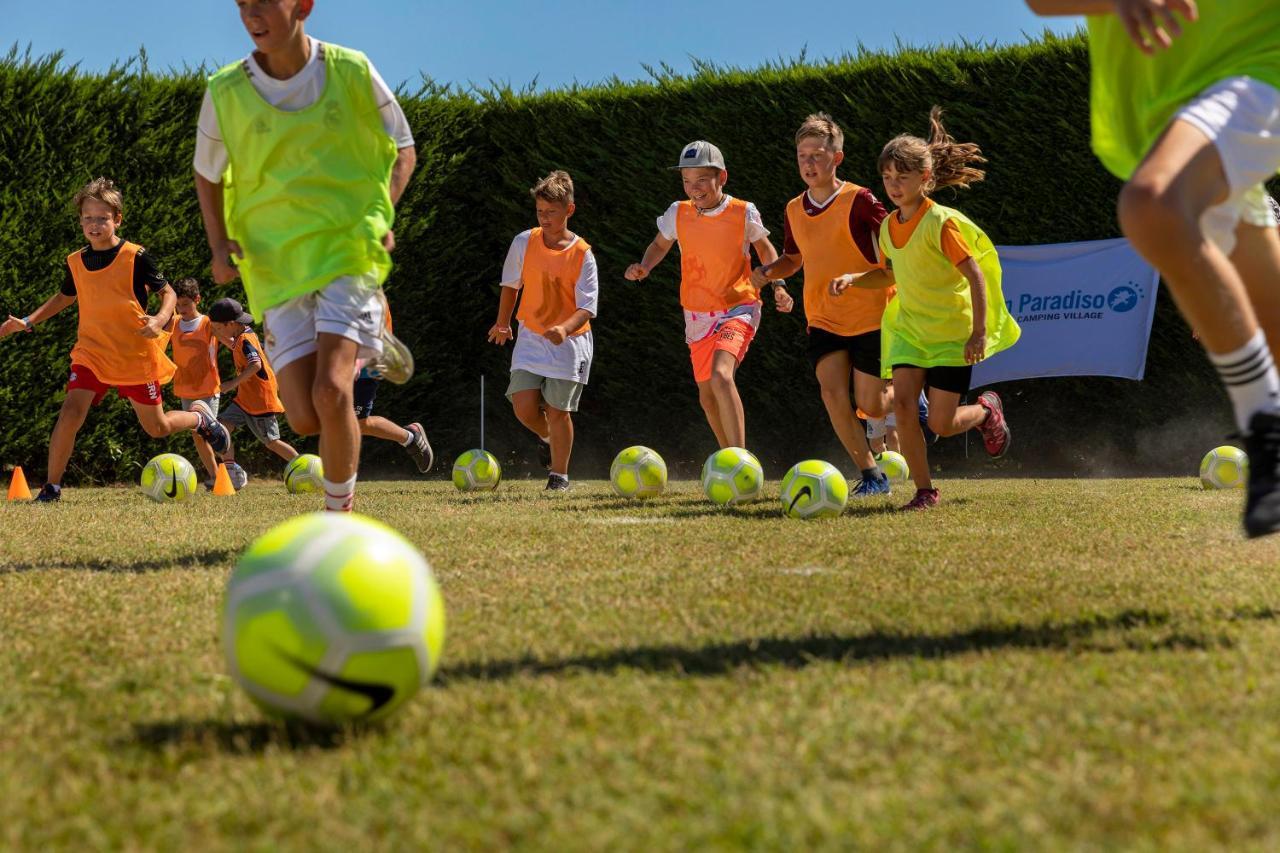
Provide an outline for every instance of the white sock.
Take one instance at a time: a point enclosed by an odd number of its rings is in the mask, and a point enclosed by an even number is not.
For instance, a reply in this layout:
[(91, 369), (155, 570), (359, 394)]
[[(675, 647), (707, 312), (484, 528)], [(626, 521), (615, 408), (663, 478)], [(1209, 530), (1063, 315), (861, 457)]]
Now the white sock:
[(406, 429), (406, 437), (401, 443), (403, 447), (408, 447), (413, 443), (415, 436), (413, 432)]
[(347, 512), (351, 511), (354, 498), (354, 492), (357, 476), (352, 476), (348, 481), (338, 483), (322, 478), (322, 482), (325, 493), (325, 507), (327, 511), (342, 511)]
[(1276, 411), (1280, 403), (1280, 378), (1263, 332), (1259, 330), (1245, 345), (1236, 351), (1220, 354), (1208, 353), (1208, 357), (1217, 370), (1225, 386), (1233, 406), (1237, 424), (1242, 431), (1247, 433), (1249, 421), (1254, 414), (1260, 411)]
[(567, 474), (561, 474), (550, 470), (549, 474), (553, 477), (557, 477), (566, 481), (570, 480)]

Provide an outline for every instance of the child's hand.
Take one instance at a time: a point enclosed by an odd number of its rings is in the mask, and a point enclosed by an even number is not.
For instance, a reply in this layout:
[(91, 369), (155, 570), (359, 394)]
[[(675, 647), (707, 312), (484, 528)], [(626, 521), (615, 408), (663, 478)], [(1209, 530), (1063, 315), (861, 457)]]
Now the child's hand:
[(638, 263), (633, 263), (628, 267), (624, 273), (624, 278), (630, 281), (640, 281), (648, 277), (649, 271)]
[(752, 285), (758, 290), (766, 286), (770, 280), (769, 276), (765, 269), (764, 265), (754, 267), (750, 275), (750, 280)]
[(236, 387), (234, 383), (228, 380), (220, 382), (219, 390), (220, 394), (228, 393)]
[(154, 316), (147, 316), (143, 326), (138, 330), (137, 334), (145, 338), (152, 339), (159, 337), (162, 333), (163, 329)]
[(219, 284), (225, 284), (231, 282), (239, 276), (238, 269), (232, 261), (232, 256), (243, 258), (243, 252), (237, 241), (230, 240), (213, 251), (212, 270), (214, 281)]
[(1142, 52), (1149, 55), (1171, 46), (1172, 40), (1182, 34), (1182, 26), (1175, 13), (1180, 14), (1186, 21), (1195, 21), (1199, 17), (1195, 0), (1113, 0), (1116, 15), (1122, 22), (1130, 38)]
[(966, 363), (971, 365), (982, 361), (985, 357), (985, 329), (981, 330), (975, 329), (971, 336), (966, 343), (964, 352)]
[(833, 296), (838, 296), (853, 286), (858, 276), (854, 274), (845, 274), (832, 279), (829, 284), (829, 293)]
[(388, 253), (393, 252), (396, 246), (394, 231), (389, 229), (382, 239), (382, 244)]
[(781, 313), (790, 313), (794, 307), (794, 299), (782, 285), (775, 285), (773, 289), (776, 310)]
[(560, 345), (566, 340), (567, 336), (565, 329), (563, 325), (556, 325), (546, 330), (542, 336), (555, 345)]
[(500, 346), (510, 341), (513, 336), (511, 327), (507, 326), (500, 326), (495, 323), (490, 329), (487, 337), (488, 341)]
[(26, 326), (22, 319), (9, 315), (8, 319), (2, 324), (0, 324), (0, 339), (16, 332), (25, 330)]

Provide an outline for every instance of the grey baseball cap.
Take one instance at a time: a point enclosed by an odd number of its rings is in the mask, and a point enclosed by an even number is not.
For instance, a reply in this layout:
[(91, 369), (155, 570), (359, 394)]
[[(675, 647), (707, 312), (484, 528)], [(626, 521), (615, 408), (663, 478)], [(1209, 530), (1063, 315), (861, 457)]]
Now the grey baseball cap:
[(669, 168), (675, 169), (694, 168), (716, 168), (722, 170), (726, 169), (724, 158), (719, 148), (711, 143), (703, 140), (699, 140), (690, 143), (683, 148), (677, 165)]

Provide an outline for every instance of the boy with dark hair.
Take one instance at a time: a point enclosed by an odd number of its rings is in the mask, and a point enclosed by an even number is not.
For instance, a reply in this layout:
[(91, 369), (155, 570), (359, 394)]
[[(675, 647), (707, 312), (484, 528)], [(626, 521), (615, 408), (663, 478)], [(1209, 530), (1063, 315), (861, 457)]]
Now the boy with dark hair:
[[(173, 378), (173, 392), (179, 398), (183, 411), (190, 411), (195, 401), (203, 401), (216, 418), (219, 410), (219, 380), (216, 356), (218, 343), (212, 332), (211, 320), (199, 311), (200, 290), (197, 279), (187, 277), (173, 284), (176, 300), (176, 317), (170, 340), (176, 371)], [(217, 460), (213, 451), (204, 439), (197, 434), (194, 438), (197, 452), (208, 474), (205, 485), (211, 489), (217, 470)]]

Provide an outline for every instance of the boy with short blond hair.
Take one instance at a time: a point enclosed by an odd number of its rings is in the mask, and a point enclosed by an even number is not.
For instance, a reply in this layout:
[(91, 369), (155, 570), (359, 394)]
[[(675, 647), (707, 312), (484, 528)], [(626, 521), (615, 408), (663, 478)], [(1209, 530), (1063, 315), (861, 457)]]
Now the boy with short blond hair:
[(406, 187), (416, 161), (412, 135), (393, 94), (363, 53), (307, 37), (304, 26), (315, 0), (239, 0), (239, 15), (256, 48), (246, 59), (222, 68), (210, 78), (200, 117), (195, 157), (196, 185), (212, 258), (213, 278), (221, 284), (242, 276), (251, 311), (262, 318), (268, 353), (280, 372), (280, 391), (291, 426), (301, 435), (320, 434), (326, 510), (352, 510), (361, 435), (353, 407), (353, 380), (361, 363), (393, 382), (404, 383), (413, 375), (412, 354), (384, 328), (382, 286), (392, 267), (394, 206)]
[[(750, 248), (754, 248), (761, 262), (770, 263), (778, 257), (755, 205), (723, 193), (729, 175), (721, 151), (710, 142), (699, 140), (685, 146), (674, 169), (680, 170), (687, 200), (673, 203), (658, 221), (658, 233), (639, 262), (629, 266), (624, 275), (630, 281), (645, 280), (677, 242), (681, 247), (681, 276), (680, 299), (685, 319), (685, 332), (700, 403), (720, 447), (746, 447), (745, 415), (736, 384), (736, 372), (754, 337), (761, 318), (760, 286), (751, 279)], [(782, 312), (790, 311), (794, 303), (780, 280), (774, 286), (775, 307)]]
[(511, 318), (518, 294), (520, 334), (516, 338), (507, 393), (517, 417), (539, 440), (539, 451), (550, 470), (546, 490), (558, 493), (569, 489), (568, 469), (574, 437), (572, 413), (577, 411), (581, 394), (588, 380), (595, 347), (589, 321), (597, 315), (599, 273), (590, 245), (567, 227), (575, 210), (573, 181), (567, 172), (555, 171), (538, 181), (531, 190), (539, 226), (517, 234), (509, 249), (503, 271), (497, 319), (487, 334), (490, 341), (501, 346), (512, 339)]
[[(0, 327), (0, 338), (19, 331), (32, 332), (37, 325), (78, 301), (78, 339), (71, 353), (71, 367), (66, 396), (50, 440), (47, 479), (36, 500), (44, 503), (61, 500), (61, 482), (78, 432), (88, 413), (112, 388), (130, 402), (144, 430), (154, 438), (162, 438), (180, 430), (193, 429), (218, 453), (229, 446), (229, 436), (205, 404), (197, 401), (188, 412), (164, 411), (160, 388), (173, 377), (176, 367), (164, 354), (176, 295), (148, 252), (140, 245), (123, 240), (117, 233), (123, 219), (123, 195), (111, 180), (100, 177), (86, 184), (74, 197), (87, 246), (69, 255), (62, 290), (25, 318), (10, 316)], [(148, 298), (159, 293), (162, 305), (155, 315), (146, 314)]]
[[(173, 392), (179, 398), (182, 410), (188, 412), (197, 400), (203, 401), (216, 418), (219, 410), (219, 379), (216, 355), (218, 342), (213, 333), (210, 319), (199, 311), (200, 292), (198, 280), (188, 277), (173, 284), (176, 300), (176, 316), (170, 339), (176, 370), (173, 379)], [(217, 471), (217, 458), (204, 439), (196, 434), (195, 443), (197, 452), (208, 474), (207, 484), (211, 487)]]
[(881, 316), (895, 289), (860, 290), (842, 297), (832, 296), (827, 288), (833, 278), (883, 267), (877, 247), (878, 229), (888, 212), (870, 190), (836, 176), (843, 159), (844, 132), (829, 114), (821, 112), (807, 116), (794, 137), (799, 172), (808, 189), (786, 205), (783, 257), (753, 270), (752, 281), (760, 285), (771, 278), (786, 278), (804, 269), (803, 303), (807, 321), (808, 353), (832, 427), (862, 476), (851, 494), (860, 497), (890, 493), (888, 480), (876, 465), (866, 434), (854, 412), (855, 402), (868, 419), (882, 418), (889, 412), (892, 400), (890, 383), (880, 378)]

